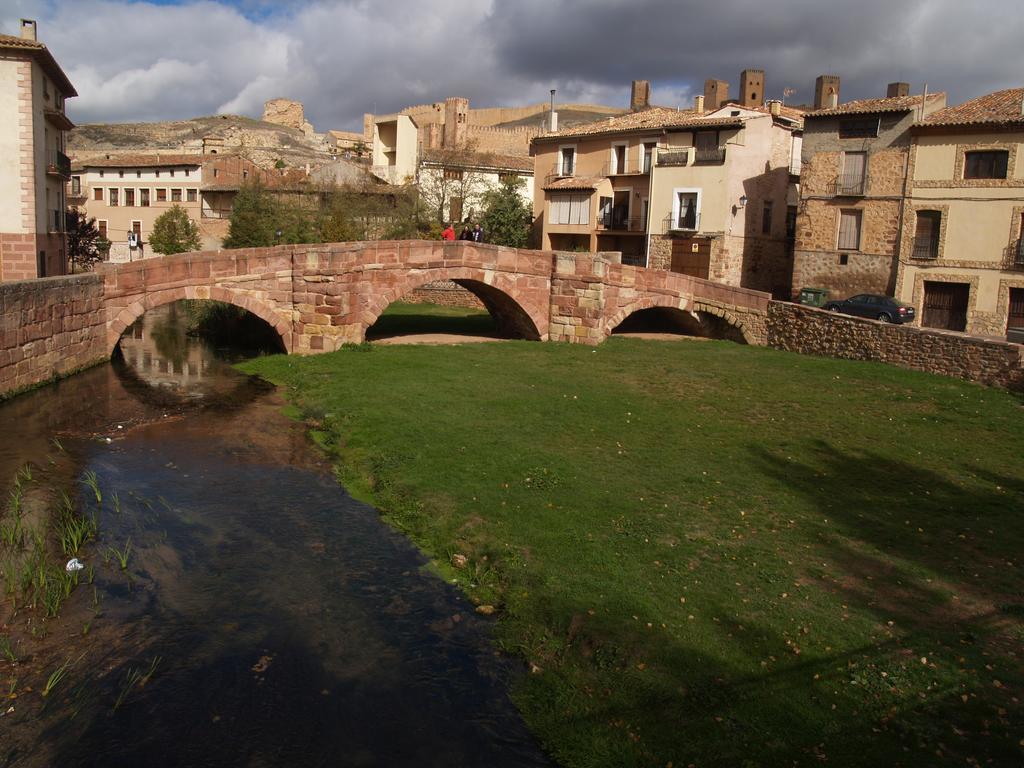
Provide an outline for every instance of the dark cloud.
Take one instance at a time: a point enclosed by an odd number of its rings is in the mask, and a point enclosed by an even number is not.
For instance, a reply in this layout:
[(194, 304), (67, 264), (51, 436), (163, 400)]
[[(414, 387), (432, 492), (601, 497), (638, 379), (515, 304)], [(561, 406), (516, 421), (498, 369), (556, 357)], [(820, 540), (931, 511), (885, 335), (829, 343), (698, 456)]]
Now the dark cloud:
[(952, 104), (1001, 88), (1022, 85), (1024, 24), (1017, 0), (860, 0), (840, 3), (821, 0), (496, 0), (391, 0), (387, 4), (362, 0), (163, 0), (159, 3), (114, 0), (7, 0), (0, 9), (0, 28), (13, 32), (21, 15), (40, 19), (40, 34), (76, 84), (81, 97), (69, 103), (73, 118), (82, 121), (174, 119), (226, 111), (258, 116), (263, 100), (280, 95), (300, 99), (316, 128), (360, 128), (363, 111), (385, 112), (454, 95), (467, 96), (477, 106), (546, 102), (549, 88), (557, 88), (559, 101), (587, 101), (625, 106), (631, 78), (651, 79), (656, 102), (687, 105), (709, 76), (728, 80), (735, 91), (743, 67), (766, 69), (767, 97), (781, 96), (784, 87), (797, 89), (790, 102), (810, 101), (817, 74), (840, 74), (843, 99), (882, 95), (888, 81), (907, 80), (918, 93), (926, 81), (931, 90), (947, 90)]

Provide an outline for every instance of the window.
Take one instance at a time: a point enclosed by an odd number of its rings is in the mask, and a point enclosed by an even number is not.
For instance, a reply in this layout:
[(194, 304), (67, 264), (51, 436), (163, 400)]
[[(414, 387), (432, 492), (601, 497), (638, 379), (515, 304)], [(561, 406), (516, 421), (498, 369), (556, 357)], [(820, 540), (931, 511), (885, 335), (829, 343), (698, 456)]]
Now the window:
[(762, 234), (771, 234), (772, 226), (773, 201), (764, 201), (762, 215)]
[(105, 171), (101, 170), (99, 172), (99, 177), (102, 178), (104, 177), (104, 172)]
[(842, 210), (840, 217), (840, 223), (837, 248), (841, 250), (859, 250), (862, 211), (858, 210)]
[(791, 241), (795, 240), (797, 225), (797, 206), (787, 206), (786, 219), (786, 239)]
[(612, 146), (611, 171), (612, 174), (622, 174), (628, 172), (627, 165), (627, 152), (628, 146), (625, 144), (616, 144)]
[(81, 194), (81, 176), (72, 176), (71, 181), (71, 191), (72, 195), (77, 195)]
[(590, 195), (585, 193), (573, 193), (569, 194), (559, 194), (551, 196), (549, 205), (550, 211), (550, 223), (555, 224), (578, 225), (586, 225), (590, 224), (589, 211), (589, 201)]
[(141, 225), (141, 221), (133, 220), (131, 223), (131, 230), (141, 241), (142, 230)]
[(170, 177), (172, 177), (172, 179), (175, 175), (175, 171), (172, 168), (169, 172)]
[(135, 206), (135, 190), (132, 188), (126, 188), (124, 191), (124, 202), (125, 206), (130, 207)]
[(118, 172), (119, 178), (123, 178), (124, 176), (124, 172), (123, 170), (119, 170)]
[(155, 171), (155, 175), (158, 179), (160, 177), (161, 173), (160, 169)]
[(150, 189), (139, 189), (140, 201), (140, 206), (145, 207), (149, 207), (150, 203)]
[(164, 188), (157, 188), (156, 191), (156, 202), (166, 202), (167, 198), (167, 190)]
[(837, 189), (837, 195), (862, 195), (865, 190), (865, 171), (867, 163), (867, 152), (844, 152), (842, 173), (838, 180)]
[(839, 124), (839, 138), (856, 138), (877, 137), (879, 128), (879, 117), (869, 117), (867, 118), (853, 118), (841, 120)]
[(107, 240), (107, 227), (108, 223), (107, 220), (97, 220), (97, 229), (100, 237)]
[(197, 199), (197, 189), (187, 189), (186, 192), (186, 200), (189, 202), (195, 202)]
[(643, 173), (650, 173), (653, 162), (654, 153), (657, 145), (653, 142), (648, 142), (643, 144)]
[(182, 199), (181, 188), (172, 188), (171, 191), (171, 202), (180, 202)]
[(574, 147), (565, 147), (560, 150), (559, 159), (559, 175), (566, 176), (573, 176), (575, 171), (575, 157), (576, 151)]
[(248, 178), (248, 170), (243, 170), (242, 172), (242, 176), (243, 180)]
[(673, 217), (673, 228), (677, 229), (694, 230), (698, 229), (700, 194), (697, 190), (675, 190)]
[(997, 150), (995, 151), (970, 151), (965, 153), (964, 174), (964, 179), (1007, 179), (1008, 157), (1009, 153), (1005, 150)]
[(459, 169), (444, 168), (443, 173), (443, 178), (447, 180), (461, 181), (463, 178), (463, 171)]
[(109, 188), (109, 206), (113, 207), (117, 207), (119, 204), (119, 190), (116, 188)]
[(102, 201), (103, 197), (104, 191), (102, 187), (95, 187), (93, 193), (93, 199), (96, 201)]
[(941, 212), (920, 210), (916, 214), (916, 226), (912, 257), (920, 259), (938, 259), (938, 253), (941, 225)]
[(213, 170), (213, 176), (214, 178), (218, 178), (219, 174), (219, 169), (215, 168)]
[(190, 176), (190, 169), (184, 169), (184, 174), (186, 177)]
[(136, 172), (137, 178), (141, 178), (141, 170), (139, 170)]

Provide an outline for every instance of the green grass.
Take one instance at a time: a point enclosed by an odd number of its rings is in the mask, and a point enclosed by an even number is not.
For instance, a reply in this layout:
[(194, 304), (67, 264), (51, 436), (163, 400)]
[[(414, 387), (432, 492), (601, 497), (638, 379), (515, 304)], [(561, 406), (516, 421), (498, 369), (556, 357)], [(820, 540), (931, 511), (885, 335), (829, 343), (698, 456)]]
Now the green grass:
[(396, 302), (390, 305), (368, 332), (369, 338), (378, 338), (419, 333), (425, 334), (431, 333), (467, 335), (482, 335), (493, 334), (497, 328), (491, 316), (486, 310), (460, 307), (449, 307), (430, 304), (416, 304)]
[(1018, 397), (953, 380), (875, 364), (812, 358), (721, 342), (669, 343), (613, 338), (597, 348), (515, 341), (500, 345), (355, 347), (315, 357), (268, 357), (243, 366), (280, 384), (309, 421), (315, 440), (336, 455), (339, 478), (351, 491), (372, 501), (476, 601), (499, 607), (498, 641), (533, 666), (513, 689), (514, 699), (548, 750), (565, 766), (810, 766), (1012, 765), (1021, 763), (1024, 627), (1021, 565), (1024, 548), (1024, 410)]

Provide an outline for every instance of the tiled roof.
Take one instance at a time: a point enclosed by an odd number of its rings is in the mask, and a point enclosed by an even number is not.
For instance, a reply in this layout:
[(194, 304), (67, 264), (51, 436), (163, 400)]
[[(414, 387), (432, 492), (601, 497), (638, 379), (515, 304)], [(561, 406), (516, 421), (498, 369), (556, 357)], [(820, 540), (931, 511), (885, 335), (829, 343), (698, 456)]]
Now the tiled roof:
[(64, 95), (72, 97), (77, 96), (77, 92), (67, 77), (45, 45), (38, 41), (0, 33), (0, 49), (24, 51), (35, 58), (55, 83)]
[(527, 156), (501, 154), (484, 152), (473, 152), (445, 149), (424, 149), (422, 158), (425, 162), (443, 165), (449, 167), (506, 169), (532, 172), (534, 168), (534, 160)]
[(966, 102), (958, 106), (945, 108), (930, 115), (916, 127), (971, 125), (975, 124), (1004, 125), (1024, 123), (1024, 88), (1014, 88), (991, 93)]
[(565, 177), (546, 183), (543, 187), (544, 190), (569, 190), (578, 189), (582, 190), (591, 189), (597, 189), (599, 185), (608, 179), (602, 177)]
[[(907, 112), (919, 106), (922, 101), (922, 95), (909, 95), (907, 96), (856, 100), (844, 103), (833, 108), (829, 108), (808, 112), (804, 115), (805, 119), (857, 114), (869, 114), (903, 112)], [(940, 92), (928, 94), (927, 98), (929, 103), (945, 99), (947, 94)]]
[[(75, 168), (124, 168), (201, 166), (204, 160), (211, 157), (197, 154), (156, 154), (131, 154), (109, 155), (105, 157), (85, 159), (74, 163)], [(215, 157), (224, 157), (219, 155)]]
[(661, 107), (655, 107), (647, 110), (626, 113), (619, 116), (580, 125), (561, 131), (545, 133), (537, 137), (536, 141), (553, 140), (564, 138), (610, 134), (667, 128), (702, 127), (742, 127), (742, 120), (738, 118), (706, 118), (692, 110), (678, 110)]

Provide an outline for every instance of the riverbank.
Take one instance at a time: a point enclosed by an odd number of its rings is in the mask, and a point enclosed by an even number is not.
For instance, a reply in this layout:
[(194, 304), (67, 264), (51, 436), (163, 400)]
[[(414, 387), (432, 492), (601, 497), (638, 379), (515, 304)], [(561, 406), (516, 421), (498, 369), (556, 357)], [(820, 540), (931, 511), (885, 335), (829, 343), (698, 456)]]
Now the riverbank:
[(1024, 629), (1020, 553), (1024, 544), (1024, 429), (1020, 401), (1007, 393), (876, 364), (810, 358), (720, 342), (677, 344), (614, 338), (597, 348), (513, 342), (497, 345), (352, 347), (326, 356), (265, 358), (243, 366), (282, 386), (320, 444), (335, 455), (339, 477), (348, 489), (370, 499), (480, 605), (497, 607), (500, 644), (528, 661), (534, 672), (513, 691), (516, 702), (549, 751), (565, 766), (692, 765), (919, 765), (1010, 764), (1021, 759)]

